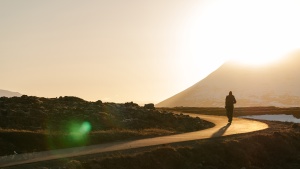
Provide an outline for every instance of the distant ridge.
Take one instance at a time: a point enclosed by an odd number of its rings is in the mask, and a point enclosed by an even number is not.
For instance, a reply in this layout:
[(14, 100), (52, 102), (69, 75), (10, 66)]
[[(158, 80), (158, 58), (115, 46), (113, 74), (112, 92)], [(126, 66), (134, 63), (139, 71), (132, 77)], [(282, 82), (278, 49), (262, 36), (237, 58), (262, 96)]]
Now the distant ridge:
[(189, 88), (157, 104), (156, 107), (174, 107), (178, 106), (197, 107), (224, 107), (225, 98), (229, 91), (232, 91), (236, 98), (238, 107), (259, 106), (295, 107), (300, 107), (300, 78), (299, 74), (300, 70), (300, 51), (298, 51), (277, 62), (263, 67), (258, 67), (238, 64), (230, 62), (224, 64), (205, 78)]
[(10, 92), (12, 91), (4, 90), (0, 89), (0, 97), (15, 97), (13, 96), (19, 97), (23, 95), (17, 92)]

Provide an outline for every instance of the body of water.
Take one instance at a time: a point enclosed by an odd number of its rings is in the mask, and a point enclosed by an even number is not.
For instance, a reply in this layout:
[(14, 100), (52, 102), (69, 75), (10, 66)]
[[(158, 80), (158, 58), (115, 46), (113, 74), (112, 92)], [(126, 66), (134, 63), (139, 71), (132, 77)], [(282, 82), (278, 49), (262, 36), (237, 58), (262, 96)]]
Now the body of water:
[(292, 115), (280, 114), (276, 115), (256, 115), (244, 116), (240, 116), (240, 118), (245, 118), (261, 120), (276, 121), (287, 122), (300, 123), (300, 119), (297, 118)]

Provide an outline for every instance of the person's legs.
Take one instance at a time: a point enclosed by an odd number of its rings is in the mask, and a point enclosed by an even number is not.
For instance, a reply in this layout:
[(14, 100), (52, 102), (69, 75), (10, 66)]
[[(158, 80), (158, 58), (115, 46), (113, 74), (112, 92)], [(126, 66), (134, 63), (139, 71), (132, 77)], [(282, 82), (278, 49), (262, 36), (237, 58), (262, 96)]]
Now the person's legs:
[(228, 122), (231, 123), (232, 122), (233, 110), (233, 108), (227, 108), (226, 114), (227, 112)]
[(229, 122), (231, 123), (232, 122), (233, 110), (232, 108), (230, 111)]
[(229, 110), (230, 112), (229, 108), (226, 108), (226, 114), (228, 119), (228, 123), (230, 120), (230, 114)]

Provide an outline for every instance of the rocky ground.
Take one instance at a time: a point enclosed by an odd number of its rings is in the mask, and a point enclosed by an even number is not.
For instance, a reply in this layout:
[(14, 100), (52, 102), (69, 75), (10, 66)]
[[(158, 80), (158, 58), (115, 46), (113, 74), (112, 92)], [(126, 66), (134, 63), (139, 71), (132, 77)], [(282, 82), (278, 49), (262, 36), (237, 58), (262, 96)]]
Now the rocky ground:
[(154, 106), (152, 107), (141, 107), (135, 103), (129, 102), (124, 104), (110, 103), (102, 103), (102, 101), (90, 102), (84, 100), (76, 97), (43, 98), (42, 98), (24, 95), (21, 97), (6, 98), (4, 97), (0, 98), (0, 128), (5, 129), (27, 130), (34, 131), (45, 130), (60, 131), (64, 128), (66, 124), (72, 121), (77, 122), (88, 121), (92, 126), (92, 130), (127, 129), (140, 129), (153, 127), (162, 128), (170, 128), (183, 131), (188, 127), (192, 128), (192, 126), (182, 125), (175, 125), (178, 124), (189, 124), (191, 119), (181, 116), (175, 116), (171, 113), (166, 111), (161, 111), (155, 110)]
[(96, 144), (120, 140), (135, 139), (180, 133), (205, 129), (213, 126), (213, 124), (202, 120), (198, 118), (194, 118), (181, 114), (172, 114), (171, 112), (163, 110), (156, 110), (153, 104), (148, 104), (144, 106), (140, 106), (134, 103), (130, 102), (122, 104), (112, 103), (103, 103), (102, 101), (90, 102), (74, 97), (44, 98), (24, 95), (21, 97), (16, 97), (8, 98), (4, 97), (0, 98), (0, 155), (6, 155), (18, 153), (32, 152), (81, 146)]

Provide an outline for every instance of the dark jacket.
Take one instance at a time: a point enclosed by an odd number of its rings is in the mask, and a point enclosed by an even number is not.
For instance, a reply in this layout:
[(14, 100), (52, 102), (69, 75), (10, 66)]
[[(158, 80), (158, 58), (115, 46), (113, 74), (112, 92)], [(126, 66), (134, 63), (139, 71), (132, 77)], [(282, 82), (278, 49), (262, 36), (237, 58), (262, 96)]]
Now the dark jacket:
[(226, 96), (225, 104), (225, 108), (233, 108), (235, 103), (236, 103), (236, 99), (235, 99), (234, 95), (230, 95)]

